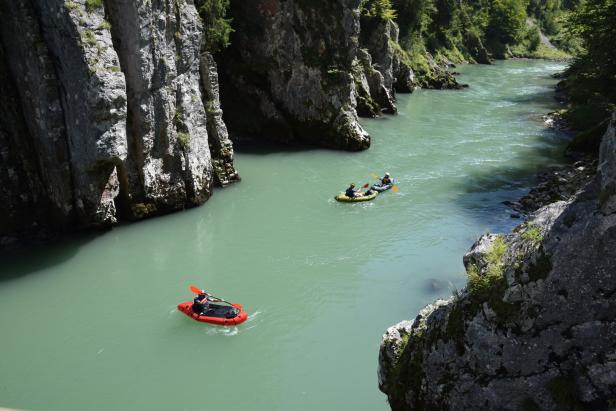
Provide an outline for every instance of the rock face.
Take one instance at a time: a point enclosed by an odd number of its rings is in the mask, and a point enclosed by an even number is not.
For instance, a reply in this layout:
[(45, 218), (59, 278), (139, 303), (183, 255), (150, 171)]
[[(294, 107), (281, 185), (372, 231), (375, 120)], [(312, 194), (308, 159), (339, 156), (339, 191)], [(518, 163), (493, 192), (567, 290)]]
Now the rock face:
[[(358, 113), (362, 116), (376, 116), (382, 112), (390, 114), (396, 113), (395, 98), (396, 91), (405, 93), (412, 92), (417, 86), (412, 68), (401, 58), (405, 54), (398, 43), (399, 31), (397, 24), (391, 20), (374, 17), (362, 16), (361, 20), (360, 47), (358, 57), (361, 68), (358, 82), (356, 77), (356, 83), (359, 90), (358, 105)], [(365, 95), (361, 86), (364, 76), (368, 85), (369, 96)], [(367, 115), (366, 104), (376, 109)]]
[[(230, 11), (235, 31), (231, 37), (231, 46), (220, 56), (221, 90), (225, 119), (235, 138), (261, 136), (280, 142), (303, 142), (341, 149), (356, 150), (368, 148), (370, 142), (369, 137), (358, 123), (356, 111), (358, 93), (356, 84), (362, 85), (363, 66), (358, 59), (360, 20), (358, 8), (360, 0), (320, 0), (311, 2), (287, 0), (260, 0), (252, 1), (232, 0)], [(386, 96), (391, 88), (379, 88), (378, 71), (374, 70), (367, 75), (362, 97), (375, 90), (382, 93), (383, 108), (393, 111), (393, 96)], [(378, 111), (380, 107), (370, 111)]]
[(216, 184), (224, 186), (241, 179), (234, 167), (233, 160), (233, 147), (229, 137), (226, 125), (223, 120), (220, 102), (217, 65), (212, 55), (207, 51), (203, 51), (200, 64), (202, 87), (202, 95), (207, 116), (207, 129), (209, 137), (209, 145), (212, 157), (214, 176)]
[[(192, 2), (180, 1), (147, 2), (126, 0), (85, 1), (29, 0), (15, 3), (0, 1), (1, 41), (0, 72), (5, 109), (0, 115), (0, 134), (3, 162), (0, 169), (4, 202), (0, 236), (6, 241), (45, 228), (54, 231), (94, 226), (107, 226), (121, 219), (135, 219), (201, 204), (211, 195), (214, 160), (217, 181), (222, 185), (238, 178), (232, 164), (232, 149), (221, 120), (216, 88), (216, 71), (211, 59), (201, 64), (202, 26)], [(206, 115), (204, 101), (212, 103), (212, 115)], [(215, 147), (215, 160), (210, 156), (210, 146)], [(209, 140), (208, 132), (216, 136)]]
[(374, 67), (383, 75), (383, 84), (393, 98), (396, 91), (405, 93), (412, 92), (417, 85), (414, 74), (408, 63), (402, 60), (401, 46), (399, 44), (399, 29), (397, 24), (393, 21), (389, 19), (382, 19), (374, 17), (362, 16), (361, 21), (361, 26), (360, 45), (370, 53)]
[(487, 409), (520, 410), (612, 409), (616, 391), (616, 211), (614, 207), (616, 200), (616, 149), (613, 119), (603, 139), (597, 177), (572, 199), (553, 203), (540, 209), (510, 235), (488, 235), (481, 238), (464, 258), (469, 278), (468, 287), (456, 296), (426, 307), (415, 320), (392, 327), (384, 336), (379, 359), (379, 386), (388, 396), (392, 409)]

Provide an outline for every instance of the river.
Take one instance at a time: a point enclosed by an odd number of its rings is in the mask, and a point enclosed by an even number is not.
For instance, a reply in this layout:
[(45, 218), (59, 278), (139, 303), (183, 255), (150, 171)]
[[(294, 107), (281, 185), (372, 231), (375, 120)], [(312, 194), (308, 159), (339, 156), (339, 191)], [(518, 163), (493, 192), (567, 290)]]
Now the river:
[[(546, 128), (540, 116), (554, 109), (552, 73), (563, 69), (563, 64), (543, 61), (507, 61), (488, 66), (462, 66), (460, 80), (471, 87), (458, 91), (419, 90), (411, 95), (398, 95), (399, 115), (362, 121), (373, 137), (371, 149), (357, 154), (316, 149), (263, 148), (239, 150), (235, 161), (244, 181), (216, 193), (203, 207), (118, 227), (105, 233), (72, 240), (0, 262), (1, 275), (12, 277), (0, 282), (0, 405), (31, 410), (265, 410), (388, 410), (386, 397), (378, 391), (376, 371), (380, 338), (388, 326), (413, 317), (426, 304), (466, 284), (462, 256), (482, 232), (507, 231), (519, 223), (500, 202), (517, 199), (530, 189), (536, 171), (562, 161), (561, 152), (567, 137)], [(239, 327), (219, 328), (195, 322), (174, 309), (176, 304), (192, 297), (187, 286), (197, 284), (226, 299), (243, 303), (251, 318)], [(344, 204), (333, 201), (334, 195), (352, 182), (362, 186), (387, 170), (398, 181), (399, 193), (386, 192), (370, 203)]]

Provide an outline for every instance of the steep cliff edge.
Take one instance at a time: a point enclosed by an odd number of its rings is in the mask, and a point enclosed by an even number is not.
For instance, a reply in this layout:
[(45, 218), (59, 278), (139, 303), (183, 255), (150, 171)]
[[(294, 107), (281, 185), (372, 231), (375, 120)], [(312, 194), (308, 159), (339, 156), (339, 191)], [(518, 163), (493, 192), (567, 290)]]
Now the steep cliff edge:
[(217, 57), (221, 67), (221, 92), (226, 122), (236, 139), (249, 138), (267, 139), (285, 143), (307, 143), (340, 149), (357, 150), (368, 148), (370, 138), (358, 122), (357, 115), (373, 117), (386, 113), (395, 114), (395, 89), (409, 93), (415, 86), (413, 73), (409, 66), (394, 53), (398, 38), (397, 24), (390, 19), (360, 17), (360, 0), (311, 1), (261, 0), (251, 2), (232, 0), (229, 12), (235, 30), (230, 39), (231, 45)]
[(209, 55), (202, 50), (202, 26), (192, 2), (180, 1), (167, 2), (30, 0), (13, 4), (5, 1), (0, 3), (1, 39), (2, 50), (0, 66), (5, 109), (0, 115), (0, 123), (3, 163), (0, 169), (4, 202), (0, 235), (5, 243), (41, 230), (60, 231), (112, 225), (121, 219), (136, 219), (202, 204), (211, 195), (213, 180), (222, 186), (238, 178), (232, 164), (233, 152), (220, 116), (215, 67)]
[(467, 288), (447, 301), (439, 301), (423, 309), (414, 321), (403, 322), (389, 329), (384, 336), (379, 357), (379, 386), (388, 396), (392, 409), (501, 409), (505, 410), (612, 409), (616, 395), (616, 187), (616, 113), (603, 138), (597, 176), (572, 199), (551, 204), (542, 208), (510, 235), (484, 235), (463, 258), (470, 279)]
[(235, 30), (231, 37), (231, 46), (220, 55), (221, 94), (225, 121), (236, 136), (258, 136), (281, 142), (303, 142), (350, 150), (366, 149), (371, 140), (357, 120), (355, 87), (352, 71), (358, 48), (359, 24), (358, 0), (317, 1), (313, 2), (286, 0), (262, 0), (252, 1), (232, 0), (229, 12)]

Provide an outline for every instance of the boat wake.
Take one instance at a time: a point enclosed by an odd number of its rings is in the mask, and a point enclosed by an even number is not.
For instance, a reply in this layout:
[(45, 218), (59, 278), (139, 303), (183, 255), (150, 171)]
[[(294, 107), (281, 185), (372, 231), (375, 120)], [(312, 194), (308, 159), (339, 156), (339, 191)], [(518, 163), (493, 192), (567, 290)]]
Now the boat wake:
[(227, 327), (228, 326), (223, 327), (217, 326), (210, 326), (206, 328), (206, 334), (210, 336), (216, 336), (218, 335), (228, 337), (234, 336), (238, 334), (239, 334), (240, 330), (237, 326)]
[(208, 326), (204, 332), (209, 336), (220, 336), (231, 337), (239, 334), (244, 333), (251, 329), (256, 327), (258, 325), (255, 322), (261, 313), (260, 311), (256, 311), (248, 316), (247, 320), (240, 326), (222, 326)]

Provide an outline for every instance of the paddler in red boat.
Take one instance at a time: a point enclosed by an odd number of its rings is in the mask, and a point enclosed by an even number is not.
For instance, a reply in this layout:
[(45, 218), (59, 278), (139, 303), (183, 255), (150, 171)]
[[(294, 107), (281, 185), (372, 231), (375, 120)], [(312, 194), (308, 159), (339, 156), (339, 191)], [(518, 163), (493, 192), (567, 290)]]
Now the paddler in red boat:
[(213, 297), (208, 294), (205, 290), (201, 290), (201, 292), (194, 298), (193, 302), (192, 311), (199, 315), (203, 315), (208, 310), (210, 301), (214, 302), (221, 301), (221, 300)]

